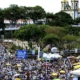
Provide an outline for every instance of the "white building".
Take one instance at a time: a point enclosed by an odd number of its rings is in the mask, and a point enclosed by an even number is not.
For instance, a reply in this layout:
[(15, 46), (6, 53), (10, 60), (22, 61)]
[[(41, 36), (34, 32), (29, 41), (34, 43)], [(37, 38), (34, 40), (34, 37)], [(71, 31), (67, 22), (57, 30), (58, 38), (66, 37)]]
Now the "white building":
[[(24, 23), (29, 24), (33, 24), (33, 20), (31, 19), (18, 19), (17, 22), (17, 24), (26, 24)], [(4, 19), (4, 23), (6, 24), (10, 24), (10, 20), (6, 19)]]
[(70, 16), (74, 19), (75, 19), (79, 17), (80, 17), (80, 13), (79, 4), (79, 0), (71, 0), (71, 5), (69, 5), (69, 1), (66, 0), (62, 0), (61, 3), (61, 11), (63, 11), (69, 14), (70, 14)]

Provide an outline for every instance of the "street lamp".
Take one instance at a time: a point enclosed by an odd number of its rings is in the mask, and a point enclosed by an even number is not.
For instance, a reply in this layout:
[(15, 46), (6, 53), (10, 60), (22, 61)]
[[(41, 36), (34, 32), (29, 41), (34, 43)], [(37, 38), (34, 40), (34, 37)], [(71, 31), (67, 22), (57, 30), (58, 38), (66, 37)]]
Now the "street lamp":
[[(13, 19), (14, 15), (13, 17), (13, 12), (9, 13), (11, 14), (11, 21), (10, 26), (13, 27)], [(11, 39), (12, 37), (12, 29), (11, 31)]]

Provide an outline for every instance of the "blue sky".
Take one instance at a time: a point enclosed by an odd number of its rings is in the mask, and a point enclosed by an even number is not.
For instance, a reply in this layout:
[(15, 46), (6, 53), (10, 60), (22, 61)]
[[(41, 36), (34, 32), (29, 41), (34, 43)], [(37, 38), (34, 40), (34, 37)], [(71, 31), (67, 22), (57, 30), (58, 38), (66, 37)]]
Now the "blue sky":
[[(9, 6), (11, 4), (16, 4), (20, 6), (34, 6), (38, 5), (42, 6), (45, 10), (46, 12), (50, 12), (55, 13), (61, 10), (61, 0), (1, 0), (0, 4), (0, 8), (5, 8)], [(71, 0), (67, 0), (69, 1)], [(80, 2), (79, 1), (79, 3), (80, 3)]]

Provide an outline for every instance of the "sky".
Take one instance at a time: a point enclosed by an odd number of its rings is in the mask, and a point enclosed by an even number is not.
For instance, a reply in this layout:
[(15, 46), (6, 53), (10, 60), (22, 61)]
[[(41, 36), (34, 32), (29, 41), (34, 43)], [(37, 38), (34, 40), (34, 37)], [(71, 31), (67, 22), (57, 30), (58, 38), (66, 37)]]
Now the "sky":
[[(59, 12), (61, 9), (61, 0), (1, 0), (0, 4), (0, 8), (5, 8), (9, 7), (10, 4), (17, 4), (19, 6), (28, 6), (26, 7), (31, 6), (32, 7), (38, 5), (43, 7), (46, 12), (55, 13)], [(69, 2), (71, 1), (69, 0), (68, 0)], [(80, 5), (80, 2), (79, 3)]]

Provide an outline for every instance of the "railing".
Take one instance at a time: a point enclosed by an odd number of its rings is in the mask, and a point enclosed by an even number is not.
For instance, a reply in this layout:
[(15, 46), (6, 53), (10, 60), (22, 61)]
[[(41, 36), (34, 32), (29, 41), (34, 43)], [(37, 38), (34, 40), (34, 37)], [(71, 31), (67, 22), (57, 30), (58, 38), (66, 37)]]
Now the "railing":
[[(6, 31), (15, 30), (17, 30), (21, 27), (9, 27), (5, 28)], [(3, 30), (1, 29), (0, 29), (1, 32)]]
[(80, 49), (78, 49), (77, 52), (75, 52), (75, 50), (68, 51), (64, 51), (64, 53), (75, 53), (80, 53)]
[(72, 25), (72, 27), (80, 27), (80, 23), (79, 25)]

